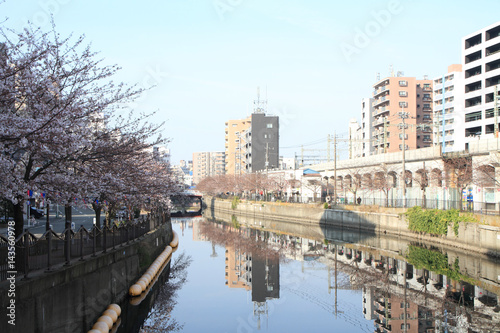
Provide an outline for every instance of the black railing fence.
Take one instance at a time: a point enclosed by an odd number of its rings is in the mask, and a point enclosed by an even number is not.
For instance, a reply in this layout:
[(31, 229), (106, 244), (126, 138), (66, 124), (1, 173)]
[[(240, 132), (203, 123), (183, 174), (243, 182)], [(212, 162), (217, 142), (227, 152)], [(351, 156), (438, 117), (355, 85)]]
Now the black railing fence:
[[(287, 197), (271, 196), (273, 195), (263, 196), (256, 196), (252, 194), (251, 196), (237, 196), (240, 198), (253, 201), (274, 201), (294, 203), (329, 203), (331, 207), (338, 205), (374, 205), (383, 207), (402, 208), (409, 208), (418, 206), (429, 209), (439, 209), (443, 210), (452, 209), (457, 209), (461, 211), (468, 211), (475, 214), (496, 215), (500, 215), (500, 203), (497, 204), (489, 202), (470, 201), (462, 200), (443, 200), (431, 198), (424, 199), (408, 198), (406, 200), (398, 198), (389, 198), (373, 197), (361, 195), (359, 197), (360, 201), (351, 197), (346, 198), (342, 197), (338, 197), (335, 204), (332, 200), (330, 195), (328, 200), (326, 196), (321, 197), (303, 198), (299, 196)], [(231, 194), (220, 194), (216, 196), (223, 199), (230, 199), (235, 196)]]
[(12, 257), (11, 248), (7, 237), (0, 235), (0, 281), (5, 280), (13, 274), (27, 278), (29, 273), (36, 270), (44, 270), (49, 273), (57, 265), (62, 264), (69, 265), (75, 260), (84, 260), (84, 257), (89, 255), (94, 256), (127, 244), (154, 229), (165, 222), (165, 217), (150, 216), (134, 221), (130, 221), (116, 226), (99, 228), (95, 226), (89, 230), (81, 226), (76, 232), (69, 228), (58, 234), (51, 229), (38, 237), (33, 234), (27, 229), (15, 239), (15, 257)]

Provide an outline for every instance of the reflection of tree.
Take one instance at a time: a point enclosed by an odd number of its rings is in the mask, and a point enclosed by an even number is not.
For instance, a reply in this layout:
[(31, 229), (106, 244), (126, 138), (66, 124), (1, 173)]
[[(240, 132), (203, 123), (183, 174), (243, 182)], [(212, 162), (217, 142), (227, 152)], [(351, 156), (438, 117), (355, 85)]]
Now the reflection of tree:
[(218, 224), (213, 222), (205, 221), (200, 223), (200, 233), (204, 235), (209, 241), (218, 245), (226, 247), (231, 246), (244, 252), (251, 253), (257, 257), (260, 255), (269, 258), (279, 258), (279, 251), (266, 242), (269, 237), (269, 232), (246, 228), (238, 228), (224, 223)]
[(187, 269), (192, 261), (191, 256), (181, 253), (176, 260), (171, 266), (168, 280), (165, 284), (161, 286), (154, 305), (151, 309), (140, 331), (142, 333), (169, 332), (181, 331), (183, 327), (183, 324), (179, 324), (175, 319), (171, 317), (171, 312), (177, 303), (176, 298), (177, 292), (184, 284), (187, 280)]

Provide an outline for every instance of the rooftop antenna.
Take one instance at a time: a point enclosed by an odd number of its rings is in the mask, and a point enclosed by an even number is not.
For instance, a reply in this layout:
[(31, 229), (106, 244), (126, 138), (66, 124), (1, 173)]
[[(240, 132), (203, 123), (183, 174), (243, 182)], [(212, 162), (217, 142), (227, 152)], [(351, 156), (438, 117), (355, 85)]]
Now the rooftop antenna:
[(392, 63), (389, 67), (390, 75), (392, 77), (394, 77), (394, 71)]
[(261, 100), (260, 97), (260, 87), (257, 87), (257, 100), (254, 100), (254, 113), (264, 113), (266, 112), (267, 102), (267, 86), (266, 89), (266, 98), (265, 100)]
[(376, 77), (376, 82), (380, 81), (380, 72), (377, 72)]

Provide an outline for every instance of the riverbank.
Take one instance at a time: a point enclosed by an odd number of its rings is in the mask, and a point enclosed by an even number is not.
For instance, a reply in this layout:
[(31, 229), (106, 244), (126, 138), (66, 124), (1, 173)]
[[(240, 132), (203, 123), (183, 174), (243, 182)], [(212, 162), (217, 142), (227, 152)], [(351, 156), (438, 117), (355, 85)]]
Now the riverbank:
[(387, 209), (383, 212), (361, 206), (353, 206), (364, 208), (359, 210), (355, 208), (351, 210), (338, 208), (334, 209), (324, 209), (313, 204), (297, 204), (270, 202), (258, 202), (242, 201), (235, 204), (230, 201), (211, 197), (204, 198), (208, 210), (214, 210), (244, 216), (251, 216), (255, 219), (266, 219), (306, 225), (322, 225), (337, 228), (355, 230), (376, 234), (387, 234), (423, 242), (439, 244), (479, 253), (493, 257), (500, 257), (500, 227), (493, 225), (487, 225), (483, 220), (479, 223), (459, 223), (458, 235), (453, 231), (453, 227), (449, 226), (447, 235), (437, 237), (416, 233), (409, 230), (403, 209), (393, 209), (394, 213)]

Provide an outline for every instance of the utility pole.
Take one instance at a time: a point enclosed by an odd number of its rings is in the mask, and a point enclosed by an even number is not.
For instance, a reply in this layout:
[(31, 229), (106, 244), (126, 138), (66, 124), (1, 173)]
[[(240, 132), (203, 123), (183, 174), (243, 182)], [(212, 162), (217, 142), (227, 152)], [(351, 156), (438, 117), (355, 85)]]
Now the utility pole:
[(301, 147), (301, 162), (300, 167), (302, 167), (304, 162), (304, 149), (302, 144)]
[(334, 131), (334, 201), (336, 205), (337, 203), (337, 169), (336, 165), (337, 159), (337, 141), (336, 134)]
[(330, 162), (330, 144), (331, 140), (330, 138), (330, 134), (328, 134), (327, 139), (327, 162)]
[(383, 132), (384, 130), (383, 137), (383, 152), (385, 155), (387, 148), (386, 150), (387, 142), (387, 116), (386, 116), (384, 117), (383, 118)]
[(408, 112), (404, 112), (404, 107), (400, 113), (399, 111), (399, 116), (402, 120), (402, 171), (403, 203), (403, 207), (406, 208), (406, 179), (405, 158), (405, 149), (406, 151), (405, 142), (405, 128), (406, 126), (405, 119), (409, 118), (409, 114)]
[(269, 143), (266, 143), (266, 148), (265, 163), (266, 173), (266, 177), (268, 174), (269, 157)]

